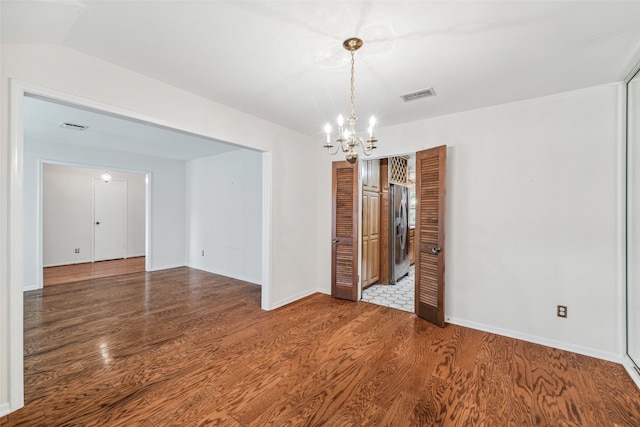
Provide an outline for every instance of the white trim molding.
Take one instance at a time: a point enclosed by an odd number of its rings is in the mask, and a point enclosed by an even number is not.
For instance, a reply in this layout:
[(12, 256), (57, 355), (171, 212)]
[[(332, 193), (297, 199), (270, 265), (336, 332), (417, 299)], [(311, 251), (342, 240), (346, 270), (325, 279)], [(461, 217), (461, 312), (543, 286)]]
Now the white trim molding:
[(6, 416), (7, 415), (12, 412), (11, 408), (9, 404), (10, 403), (1, 403), (0, 406), (0, 417)]
[(276, 309), (297, 301), (304, 298), (314, 294), (318, 293), (316, 289), (312, 289), (310, 290), (304, 291), (297, 294), (281, 300), (276, 302), (271, 306), (270, 310)]
[(462, 319), (447, 316), (445, 320), (449, 323), (499, 335), (546, 346), (587, 356), (622, 364), (623, 362), (623, 356), (617, 354), (595, 350), (591, 348), (575, 345), (560, 341), (554, 340), (547, 338), (506, 329), (491, 326)]
[(639, 389), (640, 389), (640, 371), (638, 371), (635, 365), (631, 359), (628, 355), (625, 355), (624, 358), (623, 363), (622, 363), (629, 375)]
[(23, 373), (24, 369), (23, 348), (23, 267), (24, 262), (23, 245), (23, 159), (23, 97), (26, 91), (25, 86), (14, 80), (10, 80), (9, 141), (9, 152), (8, 235), (8, 295), (9, 339), (8, 364), (9, 398), (10, 411), (14, 411), (24, 406), (24, 388)]
[(271, 258), (272, 245), (272, 156), (270, 152), (262, 152), (262, 222), (261, 229), (262, 233), (261, 252), (262, 256), (261, 265), (261, 308), (264, 310), (270, 310), (275, 307), (272, 304), (271, 286), (272, 276), (272, 256)]

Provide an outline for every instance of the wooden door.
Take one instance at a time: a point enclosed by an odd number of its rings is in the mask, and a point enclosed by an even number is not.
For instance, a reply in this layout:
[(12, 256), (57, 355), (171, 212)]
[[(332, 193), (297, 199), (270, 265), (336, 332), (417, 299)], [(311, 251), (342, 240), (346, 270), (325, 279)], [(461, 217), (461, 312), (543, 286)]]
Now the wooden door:
[(380, 180), (380, 211), (379, 215), (380, 219), (379, 224), (380, 245), (379, 258), (379, 276), (378, 281), (381, 283), (389, 283), (389, 241), (388, 237), (390, 232), (389, 227), (389, 192), (388, 169), (388, 159), (381, 159), (379, 172)]
[(332, 296), (339, 298), (356, 301), (358, 296), (358, 179), (358, 164), (351, 165), (345, 161), (333, 162), (332, 181)]
[(362, 252), (361, 256), (362, 262), (361, 268), (362, 282), (363, 289), (379, 281), (380, 267), (380, 198), (378, 193), (370, 191), (363, 191), (362, 200)]
[(369, 215), (369, 207), (370, 201), (369, 196), (371, 192), (363, 191), (362, 196), (362, 227), (361, 264), (361, 272), (362, 276), (361, 281), (363, 290), (370, 285), (370, 281), (369, 273), (370, 267), (369, 232), (371, 219)]
[(367, 215), (369, 219), (368, 236), (369, 255), (367, 260), (369, 260), (367, 273), (370, 284), (376, 283), (379, 279), (379, 275), (380, 265), (379, 261), (380, 253), (380, 198), (378, 193), (371, 192), (369, 195), (369, 204), (367, 207)]
[(379, 192), (380, 188), (380, 161), (376, 159), (361, 162), (362, 202), (362, 220), (361, 229), (362, 233), (361, 258), (362, 262), (361, 267), (361, 283), (363, 289), (379, 281), (380, 267), (380, 196)]
[(445, 231), (446, 150), (446, 145), (416, 153), (416, 225), (415, 236), (417, 249), (415, 263), (415, 309), (418, 316), (444, 328), (444, 313)]

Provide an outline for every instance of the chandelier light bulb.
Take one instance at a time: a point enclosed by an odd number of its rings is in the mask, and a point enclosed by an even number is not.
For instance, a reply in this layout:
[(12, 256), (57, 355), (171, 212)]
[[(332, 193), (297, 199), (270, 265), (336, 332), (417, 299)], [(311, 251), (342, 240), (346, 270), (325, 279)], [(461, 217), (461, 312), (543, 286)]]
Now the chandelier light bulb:
[(337, 119), (337, 123), (339, 127), (343, 127), (344, 121), (344, 119), (342, 115), (340, 113)]
[(327, 145), (330, 145), (330, 136), (332, 128), (331, 127), (329, 123), (327, 123), (324, 128), (324, 130), (326, 134), (326, 141)]
[(374, 116), (371, 116), (370, 121), (370, 128), (373, 128), (375, 126), (376, 122), (376, 120)]

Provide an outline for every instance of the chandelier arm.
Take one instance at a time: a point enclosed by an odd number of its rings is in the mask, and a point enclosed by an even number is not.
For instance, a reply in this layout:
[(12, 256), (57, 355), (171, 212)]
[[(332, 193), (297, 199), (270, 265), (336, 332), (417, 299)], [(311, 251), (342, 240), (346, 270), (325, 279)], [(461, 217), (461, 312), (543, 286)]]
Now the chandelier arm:
[[(336, 155), (340, 149), (340, 145), (334, 146), (335, 145), (327, 145), (329, 146), (325, 146), (325, 147), (330, 155)], [(335, 149), (332, 153), (332, 148), (334, 148), (335, 147)]]

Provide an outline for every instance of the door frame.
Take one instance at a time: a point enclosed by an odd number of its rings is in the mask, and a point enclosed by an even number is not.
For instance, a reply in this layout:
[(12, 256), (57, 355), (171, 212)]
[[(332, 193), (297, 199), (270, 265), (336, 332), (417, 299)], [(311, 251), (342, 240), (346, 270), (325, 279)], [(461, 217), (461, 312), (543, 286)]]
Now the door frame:
[[(133, 111), (22, 81), (10, 77), (8, 87), (9, 98), (8, 107), (8, 142), (7, 163), (6, 217), (7, 279), (7, 294), (9, 342), (7, 366), (9, 390), (8, 394), (9, 408), (0, 406), (0, 413), (9, 413), (24, 406), (23, 303), (24, 280), (23, 273), (24, 256), (23, 249), (24, 149), (24, 131), (23, 100), (24, 96), (35, 96), (121, 116), (150, 124), (181, 131), (180, 127), (170, 122)], [(271, 250), (272, 220), (271, 216), (272, 204), (272, 157), (270, 151), (261, 151), (263, 163), (262, 182), (262, 249), (261, 253), (262, 275), (262, 294), (261, 309), (271, 310)], [(146, 253), (151, 254), (151, 193), (153, 173), (148, 172), (147, 189)], [(41, 184), (42, 172), (35, 172), (40, 174), (37, 180)], [(196, 134), (206, 138), (211, 136)], [(145, 266), (150, 271), (150, 264)], [(150, 263), (151, 255), (146, 262)]]
[[(358, 164), (363, 161), (388, 159), (392, 157), (411, 156), (415, 156), (418, 151), (410, 151), (408, 152), (387, 154), (373, 157), (360, 158)], [(362, 169), (359, 169), (358, 176), (359, 206), (358, 212), (359, 218), (362, 218), (362, 199), (363, 195), (362, 184)], [(358, 258), (358, 272), (360, 280), (358, 280), (358, 302), (362, 296), (362, 277), (361, 273), (362, 261), (362, 251), (359, 251)], [(360, 249), (362, 246), (362, 221), (359, 221), (358, 234), (358, 243)], [(391, 229), (389, 229), (389, 234), (391, 233)], [(390, 236), (386, 236), (387, 240)]]
[[(152, 221), (152, 200), (151, 191), (152, 173), (148, 171), (127, 170), (110, 167), (109, 165), (93, 165), (40, 158), (38, 161), (38, 165), (36, 173), (36, 191), (38, 195), (36, 211), (36, 218), (38, 226), (36, 232), (36, 267), (39, 273), (36, 278), (37, 281), (35, 289), (42, 289), (44, 284), (43, 271), (44, 266), (43, 259), (43, 223), (44, 219), (43, 206), (44, 165), (46, 164), (87, 169), (103, 170), (108, 169), (114, 172), (132, 173), (145, 176), (145, 271), (151, 271), (151, 266), (152, 250), (150, 242), (150, 233)], [(91, 261), (95, 261), (94, 247), (95, 245), (93, 231), (91, 237)]]

